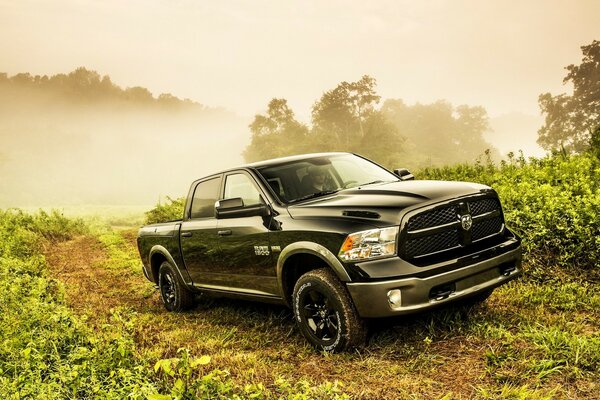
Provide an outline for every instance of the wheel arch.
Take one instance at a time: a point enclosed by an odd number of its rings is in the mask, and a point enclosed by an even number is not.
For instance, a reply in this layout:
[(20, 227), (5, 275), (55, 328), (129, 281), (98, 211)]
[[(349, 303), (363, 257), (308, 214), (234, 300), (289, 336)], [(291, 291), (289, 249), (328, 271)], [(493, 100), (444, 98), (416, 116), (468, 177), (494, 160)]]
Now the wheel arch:
[(190, 280), (185, 277), (182, 272), (177, 263), (172, 256), (168, 250), (164, 247), (160, 245), (156, 245), (151, 248), (149, 256), (150, 274), (151, 272), (152, 280), (155, 284), (158, 284), (158, 275), (159, 269), (161, 264), (165, 261), (169, 262), (176, 270), (180, 276), (181, 280), (187, 285), (189, 285)]
[(277, 277), (279, 290), (283, 299), (289, 307), (291, 304), (291, 297), (294, 285), (298, 278), (303, 274), (311, 270), (326, 267), (330, 268), (342, 282), (350, 282), (351, 278), (337, 257), (327, 248), (315, 242), (303, 241), (293, 243), (285, 247), (280, 254), (277, 263)]

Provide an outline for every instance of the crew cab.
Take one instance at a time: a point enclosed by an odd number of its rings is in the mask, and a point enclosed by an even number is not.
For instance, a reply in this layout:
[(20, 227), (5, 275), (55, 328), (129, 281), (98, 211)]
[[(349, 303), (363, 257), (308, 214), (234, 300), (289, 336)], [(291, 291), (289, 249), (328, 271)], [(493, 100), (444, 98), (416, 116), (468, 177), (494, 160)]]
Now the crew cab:
[(181, 220), (148, 225), (139, 230), (137, 241), (145, 276), (158, 286), (166, 310), (178, 312), (193, 307), (196, 293), (211, 292), (252, 300), (284, 304), (291, 307), (300, 331), (313, 346), (324, 351), (339, 351), (363, 345), (366, 339), (366, 319), (410, 314), (455, 301), (484, 301), (494, 289), (521, 275), (521, 239), (506, 227), (500, 200), (492, 188), (476, 183), (416, 180), (406, 169), (390, 171), (367, 159), (352, 153), (321, 153), (294, 156), (258, 162), (216, 173), (194, 181), (191, 185)]

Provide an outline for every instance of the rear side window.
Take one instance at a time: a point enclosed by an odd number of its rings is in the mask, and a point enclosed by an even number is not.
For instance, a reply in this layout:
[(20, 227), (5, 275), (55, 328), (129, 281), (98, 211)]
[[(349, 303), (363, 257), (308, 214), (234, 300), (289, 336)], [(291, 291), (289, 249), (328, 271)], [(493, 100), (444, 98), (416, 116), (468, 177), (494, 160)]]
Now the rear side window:
[(256, 187), (248, 176), (244, 174), (238, 173), (239, 174), (228, 175), (225, 182), (225, 192), (224, 199), (237, 198), (242, 198), (245, 206), (254, 205), (261, 203), (260, 194)]
[(214, 207), (219, 195), (220, 185), (221, 179), (219, 177), (201, 182), (196, 186), (193, 197), (190, 216), (192, 218), (201, 218), (214, 217)]

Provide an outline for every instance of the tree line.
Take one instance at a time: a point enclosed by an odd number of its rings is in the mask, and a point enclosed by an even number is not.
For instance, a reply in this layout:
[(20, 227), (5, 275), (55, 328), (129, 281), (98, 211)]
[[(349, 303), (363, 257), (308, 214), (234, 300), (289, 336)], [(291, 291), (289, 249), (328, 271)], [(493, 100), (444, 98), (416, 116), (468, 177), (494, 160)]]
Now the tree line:
[[(250, 125), (251, 139), (243, 154), (247, 162), (309, 152), (344, 151), (360, 153), (389, 167), (397, 167), (397, 163), (420, 167), (472, 162), (483, 155), (490, 159), (499, 158), (498, 152), (482, 135), (490, 130), (488, 114), (482, 106), (455, 105), (443, 100), (432, 103), (408, 105), (400, 99), (389, 99), (380, 104), (381, 99), (376, 90), (376, 79), (366, 75), (356, 82), (342, 82), (326, 92), (313, 104), (310, 125), (297, 120), (286, 99), (275, 98), (270, 101), (265, 114), (257, 114)], [(600, 41), (594, 40), (592, 44), (582, 47), (583, 57), (581, 65), (567, 65), (568, 74), (564, 79), (564, 83), (572, 82), (574, 89), (572, 95), (561, 94), (556, 96), (546, 93), (540, 95), (539, 104), (546, 123), (538, 131), (538, 142), (545, 150), (577, 153), (584, 151), (600, 141)]]
[(243, 155), (248, 162), (306, 152), (341, 151), (355, 152), (374, 159), (387, 166), (392, 166), (400, 160), (411, 165), (436, 165), (470, 161), (488, 149), (496, 155), (496, 151), (482, 136), (489, 128), (487, 112), (481, 107), (455, 106), (443, 100), (429, 105), (422, 104), (408, 105), (399, 99), (388, 99), (380, 106), (381, 97), (376, 93), (376, 81), (373, 77), (366, 75), (356, 82), (342, 82), (334, 88), (325, 92), (312, 108), (310, 126), (297, 120), (286, 99), (271, 99), (265, 114), (257, 114), (250, 125), (251, 141)]
[(106, 102), (116, 102), (142, 106), (155, 106), (168, 109), (179, 108), (202, 110), (206, 107), (189, 99), (181, 99), (169, 93), (163, 93), (155, 96), (146, 88), (138, 86), (123, 88), (115, 84), (108, 75), (101, 76), (98, 72), (81, 67), (67, 74), (45, 75), (32, 75), (28, 73), (19, 73), (9, 77), (7, 73), (0, 73), (0, 93), (9, 93), (24, 96), (30, 96), (34, 94), (40, 94), (44, 96), (82, 104)]

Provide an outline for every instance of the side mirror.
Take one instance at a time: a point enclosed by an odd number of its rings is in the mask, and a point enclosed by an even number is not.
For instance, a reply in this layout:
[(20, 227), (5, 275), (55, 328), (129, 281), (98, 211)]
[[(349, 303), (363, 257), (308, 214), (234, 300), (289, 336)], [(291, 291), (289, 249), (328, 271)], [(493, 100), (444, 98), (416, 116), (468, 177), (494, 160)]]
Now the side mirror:
[(393, 169), (394, 174), (398, 176), (402, 181), (410, 180), (414, 180), (415, 178), (414, 176), (408, 169), (404, 168)]
[(229, 199), (224, 199), (220, 200), (215, 203), (215, 215), (217, 219), (234, 218), (238, 218), (254, 216), (269, 216), (269, 210), (268, 206), (262, 203), (248, 206), (245, 206), (242, 198), (231, 198)]

